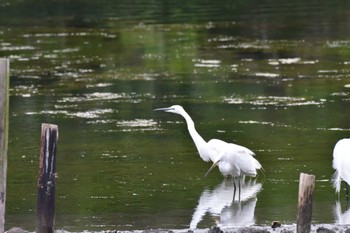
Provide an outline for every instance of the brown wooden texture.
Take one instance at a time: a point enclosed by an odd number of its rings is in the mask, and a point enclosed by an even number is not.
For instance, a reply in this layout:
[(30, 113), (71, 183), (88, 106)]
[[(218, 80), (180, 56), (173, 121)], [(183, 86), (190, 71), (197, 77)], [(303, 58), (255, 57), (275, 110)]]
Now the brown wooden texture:
[(8, 140), (8, 130), (9, 123), (8, 125), (9, 107), (9, 59), (0, 59), (0, 233), (4, 233), (5, 217), (6, 191), (7, 169), (7, 162)]
[(54, 232), (55, 210), (55, 197), (56, 163), (57, 152), (58, 132), (58, 128), (56, 125), (46, 124), (42, 124), (41, 139), (40, 162), (39, 174), (38, 183), (38, 195), (37, 212), (37, 216), (36, 233), (50, 233)]
[(313, 193), (315, 185), (315, 177), (316, 176), (302, 173), (300, 174), (299, 185), (298, 205), (297, 220), (297, 233), (309, 233), (311, 229), (312, 206), (313, 198)]

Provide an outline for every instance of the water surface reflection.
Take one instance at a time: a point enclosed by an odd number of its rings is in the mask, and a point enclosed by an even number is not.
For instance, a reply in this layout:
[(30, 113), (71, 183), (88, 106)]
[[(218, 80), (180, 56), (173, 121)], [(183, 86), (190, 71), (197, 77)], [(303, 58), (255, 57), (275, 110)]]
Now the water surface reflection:
[[(333, 145), (341, 138), (348, 137), (350, 129), (350, 54), (348, 9), (347, 5), (339, 1), (267, 1), (254, 4), (250, 1), (224, 1), (219, 4), (213, 1), (115, 1), (32, 1), (12, 0), (0, 5), (0, 56), (11, 59), (9, 154), (6, 206), (6, 223), (8, 228), (17, 225), (21, 218), (21, 227), (34, 231), (40, 130), (41, 122), (59, 124), (60, 132), (58, 167), (56, 228), (72, 231), (134, 230), (141, 229), (187, 229), (193, 213), (192, 227), (210, 226), (213, 216), (221, 225), (248, 224), (266, 225), (277, 219), (285, 224), (295, 223), (298, 182), (299, 172), (314, 174), (317, 178), (314, 218), (314, 223), (330, 223), (335, 221), (331, 211), (323, 211), (334, 207), (334, 191), (329, 181), (333, 172), (331, 164)], [(239, 205), (232, 201), (233, 189), (229, 180), (213, 189), (222, 178), (219, 173), (203, 179), (208, 164), (200, 162), (186, 128), (178, 126), (184, 123), (175, 116), (163, 118), (154, 114), (153, 107), (180, 104), (187, 108), (205, 138), (218, 138), (252, 148), (265, 170), (264, 189), (258, 194), (259, 204), (253, 194)], [(252, 181), (252, 187), (261, 185)], [(203, 186), (212, 187), (203, 191)]]
[(199, 199), (198, 204), (192, 218), (190, 225), (190, 229), (195, 229), (202, 220), (204, 216), (208, 213), (215, 218), (217, 218), (217, 225), (223, 227), (250, 226), (254, 224), (255, 222), (254, 214), (257, 200), (256, 196), (262, 190), (262, 184), (253, 179), (245, 180), (245, 177), (241, 181), (241, 201), (238, 200), (238, 194), (233, 201), (233, 179), (225, 179), (215, 188), (211, 192), (208, 188), (204, 190)]
[(341, 205), (339, 201), (337, 201), (333, 208), (334, 219), (336, 224), (350, 224), (350, 207), (349, 209), (347, 204), (347, 210), (343, 212), (342, 211)]

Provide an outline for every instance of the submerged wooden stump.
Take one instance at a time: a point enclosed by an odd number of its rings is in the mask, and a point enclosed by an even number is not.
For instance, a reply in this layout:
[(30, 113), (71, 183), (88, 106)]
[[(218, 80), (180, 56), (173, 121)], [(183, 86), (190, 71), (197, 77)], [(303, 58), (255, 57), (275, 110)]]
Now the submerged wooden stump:
[(8, 130), (9, 123), (8, 125), (9, 105), (9, 59), (0, 59), (0, 233), (4, 233), (5, 219), (5, 215), (6, 193), (7, 167), (8, 136)]
[(56, 168), (57, 145), (58, 137), (58, 127), (55, 125), (46, 124), (42, 124), (41, 139), (40, 162), (40, 166), (38, 182), (38, 195), (37, 212), (37, 216), (36, 233), (54, 233), (55, 204), (55, 190)]
[(300, 174), (299, 185), (298, 205), (297, 222), (297, 233), (309, 233), (311, 229), (312, 204), (313, 200), (313, 194), (315, 183), (315, 176), (302, 173)]

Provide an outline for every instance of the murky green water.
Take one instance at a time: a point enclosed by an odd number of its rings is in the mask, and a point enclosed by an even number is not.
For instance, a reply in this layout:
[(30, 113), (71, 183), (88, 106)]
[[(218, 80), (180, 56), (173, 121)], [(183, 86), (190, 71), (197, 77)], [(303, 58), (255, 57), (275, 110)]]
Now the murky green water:
[[(9, 1), (0, 4), (0, 56), (11, 58), (11, 89), (9, 158), (6, 227), (20, 226), (30, 230), (35, 230), (37, 182), (41, 123), (53, 123), (59, 126), (58, 169), (56, 211), (56, 228), (72, 231), (117, 229), (124, 230), (162, 228), (203, 228), (217, 224), (221, 226), (268, 225), (275, 219), (287, 224), (295, 223), (299, 173), (304, 172), (316, 175), (313, 222), (317, 223), (350, 222), (337, 209), (334, 191), (330, 184), (332, 152), (335, 141), (350, 135), (350, 33), (347, 13), (349, 8), (347, 4), (314, 1), (280, 2), (230, 1), (216, 2), (189, 1), (185, 2), (149, 1)], [(255, 180), (246, 180), (240, 205), (232, 202), (232, 184), (222, 178), (218, 170), (204, 177), (210, 165), (200, 159), (181, 116), (152, 111), (158, 107), (166, 107), (174, 104), (182, 104), (195, 121), (198, 131), (205, 139), (218, 138), (246, 146), (255, 152), (265, 171)]]

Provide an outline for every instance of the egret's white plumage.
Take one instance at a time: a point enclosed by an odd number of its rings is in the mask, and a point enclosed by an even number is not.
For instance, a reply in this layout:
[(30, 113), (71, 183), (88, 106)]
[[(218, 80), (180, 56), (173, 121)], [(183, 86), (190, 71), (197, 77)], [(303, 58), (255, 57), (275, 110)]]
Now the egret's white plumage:
[(332, 178), (333, 185), (337, 193), (341, 192), (340, 191), (341, 181), (344, 180), (349, 186), (350, 182), (350, 138), (346, 138), (348, 139), (342, 139), (337, 142), (334, 148), (333, 153), (333, 168), (336, 170)]
[[(167, 108), (158, 108), (154, 110), (160, 110), (181, 115), (186, 121), (189, 133), (193, 140), (200, 156), (205, 162), (211, 161), (214, 163), (208, 171), (206, 175), (216, 166), (218, 166), (221, 173), (225, 176), (231, 176), (235, 178), (240, 177), (244, 175), (255, 177), (257, 174), (257, 170), (262, 169), (261, 165), (253, 156), (255, 155), (252, 151), (245, 147), (231, 143), (228, 143), (218, 139), (212, 139), (207, 142), (199, 135), (195, 128), (194, 122), (182, 106), (178, 105), (174, 105)], [(235, 190), (235, 184), (234, 187)], [(239, 188), (240, 191), (240, 185)]]

